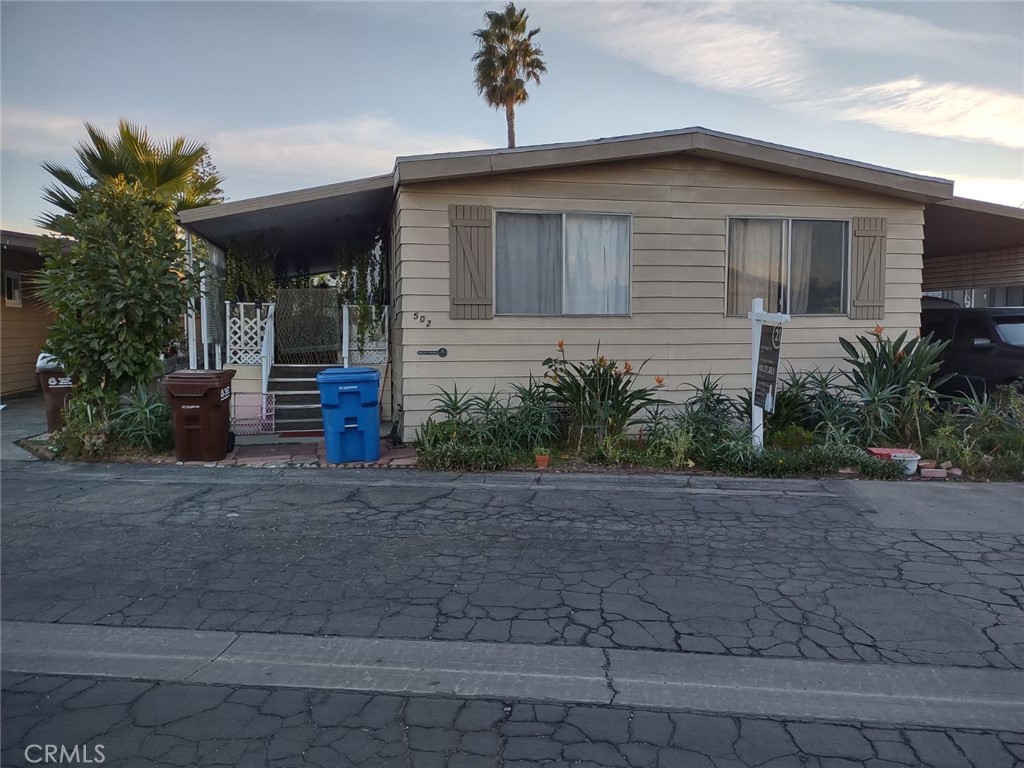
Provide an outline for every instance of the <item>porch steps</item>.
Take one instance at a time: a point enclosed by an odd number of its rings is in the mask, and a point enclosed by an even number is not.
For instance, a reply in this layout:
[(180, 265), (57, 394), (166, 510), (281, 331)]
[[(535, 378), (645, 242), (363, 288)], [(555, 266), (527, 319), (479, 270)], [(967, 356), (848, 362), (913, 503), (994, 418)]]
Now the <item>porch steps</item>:
[(273, 364), (268, 382), (268, 392), (275, 394), (275, 426), (278, 433), (286, 432), (293, 433), (322, 430), (322, 421), (319, 392), (315, 376), (319, 371), (329, 368), (341, 367), (340, 364), (314, 365), (298, 364)]
[(319, 392), (316, 381), (316, 375), (319, 371), (339, 365), (302, 365), (274, 364), (268, 382), (268, 391), (275, 394), (275, 409), (276, 431), (281, 432), (302, 432), (322, 429), (322, 422)]

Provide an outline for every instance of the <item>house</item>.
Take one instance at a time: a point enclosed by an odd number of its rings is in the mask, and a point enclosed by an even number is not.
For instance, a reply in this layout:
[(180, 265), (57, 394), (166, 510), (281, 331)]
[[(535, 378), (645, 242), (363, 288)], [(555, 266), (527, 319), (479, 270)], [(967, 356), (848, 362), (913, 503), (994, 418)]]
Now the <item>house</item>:
[[(600, 353), (634, 365), (647, 359), (644, 376), (664, 376), (667, 397), (683, 400), (702, 375), (712, 373), (734, 392), (750, 385), (750, 299), (763, 296), (767, 308), (794, 316), (785, 331), (783, 362), (797, 368), (830, 368), (842, 360), (838, 337), (865, 333), (880, 323), (891, 334), (918, 330), (923, 280), (931, 258), (952, 260), (952, 283), (974, 270), (958, 262), (992, 260), (987, 279), (1018, 280), (1024, 261), (1024, 212), (954, 198), (952, 182), (697, 128), (679, 130), (575, 143), (397, 158), (392, 174), (182, 212), (179, 220), (189, 231), (224, 249), (239, 238), (272, 237), (283, 256), (304, 260), (310, 272), (331, 270), (334, 243), (347, 232), (371, 226), (384, 230), (390, 277), (390, 397), (401, 410), (401, 434), (408, 441), (430, 412), (439, 387), (484, 393), (541, 372), (540, 361), (553, 354), (559, 339), (577, 360)], [(935, 243), (929, 231), (945, 232)]]
[(31, 273), (41, 268), (43, 260), (38, 250), (40, 236), (4, 230), (0, 234), (0, 271), (3, 281), (3, 297), (0, 306), (0, 395), (5, 397), (39, 390), (38, 378), (35, 373), (35, 364), (41, 348), (47, 337), (50, 321), (50, 311), (34, 297), (30, 279)]

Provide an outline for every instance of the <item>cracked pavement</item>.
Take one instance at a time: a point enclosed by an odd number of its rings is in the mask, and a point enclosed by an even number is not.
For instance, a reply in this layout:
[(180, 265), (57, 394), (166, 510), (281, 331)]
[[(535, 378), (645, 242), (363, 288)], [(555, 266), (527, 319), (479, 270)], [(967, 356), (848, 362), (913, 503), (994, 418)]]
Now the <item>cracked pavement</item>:
[(478, 699), (431, 698), (247, 687), (209, 686), (4, 674), (4, 765), (22, 765), (25, 745), (63, 742), (106, 745), (104, 765), (199, 766), (288, 766), (301, 765), (415, 768), (526, 768), (530, 766), (620, 766), (624, 768), (850, 768), (911, 768), (927, 765), (961, 768), (1012, 768), (1024, 762), (1024, 734), (969, 730), (871, 726), (574, 705), (558, 705)]
[[(328, 636), (501, 643), (999, 670), (1024, 670), (1024, 533), (1018, 531), (938, 530), (878, 525), (851, 500), (844, 483), (621, 476), (451, 475), (374, 471), (326, 475), (308, 471), (5, 463), (3, 470), (3, 617), (5, 621)], [(1019, 733), (674, 712), (655, 709), (198, 684), (4, 673), (4, 765), (19, 764), (18, 748), (63, 729), (66, 744), (108, 739), (120, 765), (687, 766), (871, 766), (1024, 766), (1024, 710)], [(466, 712), (481, 713), (471, 729), (458, 725)], [(144, 703), (167, 699), (167, 710)]]
[(185, 476), (180, 472), (125, 466), (111, 476), (98, 467), (75, 467), (70, 476), (35, 463), (4, 472), (4, 618), (8, 620), (376, 637), (531, 643), (775, 657), (1024, 669), (1024, 535), (887, 529), (874, 526), (839, 497), (826, 492), (694, 493), (663, 483), (632, 479), (631, 489), (606, 481), (550, 478), (550, 485), (454, 483), (445, 478), (373, 485), (314, 477), (299, 470), (272, 476), (258, 470), (209, 470)]

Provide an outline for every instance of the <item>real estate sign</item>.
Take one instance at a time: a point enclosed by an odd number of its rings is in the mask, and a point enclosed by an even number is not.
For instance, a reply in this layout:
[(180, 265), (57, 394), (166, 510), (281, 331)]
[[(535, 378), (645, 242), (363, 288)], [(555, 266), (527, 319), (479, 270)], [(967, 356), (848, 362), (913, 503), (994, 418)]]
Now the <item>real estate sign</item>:
[(778, 373), (782, 335), (782, 325), (765, 324), (761, 325), (756, 377), (753, 398), (753, 404), (769, 412), (773, 412), (778, 378)]

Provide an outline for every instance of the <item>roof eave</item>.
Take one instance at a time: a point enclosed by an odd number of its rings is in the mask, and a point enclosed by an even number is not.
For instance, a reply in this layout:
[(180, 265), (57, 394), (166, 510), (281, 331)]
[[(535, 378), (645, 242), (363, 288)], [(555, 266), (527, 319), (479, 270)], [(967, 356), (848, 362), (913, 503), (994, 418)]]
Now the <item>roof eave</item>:
[(242, 200), (180, 211), (177, 215), (178, 222), (187, 228), (189, 224), (200, 221), (279, 208), (354, 194), (394, 188), (392, 174), (376, 176)]

